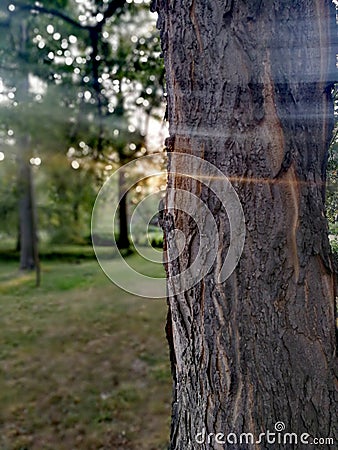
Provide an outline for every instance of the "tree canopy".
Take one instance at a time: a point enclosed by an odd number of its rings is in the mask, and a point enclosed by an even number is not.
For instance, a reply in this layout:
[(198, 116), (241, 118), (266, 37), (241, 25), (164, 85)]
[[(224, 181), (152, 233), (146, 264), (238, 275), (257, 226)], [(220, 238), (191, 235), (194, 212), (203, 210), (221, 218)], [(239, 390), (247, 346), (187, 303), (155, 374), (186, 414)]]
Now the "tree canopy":
[[(111, 170), (147, 151), (146, 137), (151, 120), (162, 120), (163, 80), (163, 67), (160, 58), (160, 43), (155, 31), (154, 21), (149, 14), (147, 2), (119, 1), (88, 1), (84, 2), (66, 0), (62, 1), (11, 1), (3, 2), (0, 7), (0, 24), (4, 38), (1, 42), (0, 53), (1, 100), (0, 115), (1, 140), (4, 157), (15, 156), (21, 146), (20, 136), (29, 136), (31, 163), (41, 171), (44, 165), (52, 166), (57, 159), (53, 155), (63, 155), (66, 164), (75, 172), (91, 173), (92, 184), (99, 184)], [(61, 180), (54, 177), (54, 183)], [(46, 172), (54, 173), (52, 168)]]

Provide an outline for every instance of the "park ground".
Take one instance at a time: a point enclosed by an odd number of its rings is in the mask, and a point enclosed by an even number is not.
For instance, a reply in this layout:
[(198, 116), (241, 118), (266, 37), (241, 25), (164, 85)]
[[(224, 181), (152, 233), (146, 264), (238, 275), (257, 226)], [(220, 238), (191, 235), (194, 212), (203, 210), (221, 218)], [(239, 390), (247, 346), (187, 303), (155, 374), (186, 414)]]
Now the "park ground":
[[(95, 259), (61, 260), (42, 261), (42, 285), (35, 288), (34, 274), (19, 274), (17, 261), (0, 261), (0, 450), (159, 450), (167, 448), (170, 420), (171, 385), (167, 346), (164, 332), (166, 309), (165, 300), (142, 299), (119, 289), (104, 275)], [(139, 257), (131, 255), (134, 266), (146, 267)]]

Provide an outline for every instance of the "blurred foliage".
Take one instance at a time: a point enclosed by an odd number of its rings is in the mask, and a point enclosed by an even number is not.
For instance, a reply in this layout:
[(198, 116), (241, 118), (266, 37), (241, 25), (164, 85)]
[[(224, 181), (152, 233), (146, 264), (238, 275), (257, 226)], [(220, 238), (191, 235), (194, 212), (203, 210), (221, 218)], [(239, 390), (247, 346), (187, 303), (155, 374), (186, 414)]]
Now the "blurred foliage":
[(147, 152), (147, 134), (150, 116), (163, 119), (163, 66), (160, 57), (160, 44), (154, 21), (150, 16), (148, 3), (96, 0), (81, 2), (74, 0), (43, 1), (37, 2), (32, 0), (6, 1), (0, 3), (0, 28), (2, 36), (0, 43), (0, 140), (2, 159), (0, 157), (0, 234), (16, 235), (18, 229), (17, 192), (18, 182), (16, 164), (22, 148), (23, 136), (28, 138), (37, 202), (40, 239), (63, 243), (85, 243), (90, 232), (90, 213), (98, 188), (111, 172), (119, 166)]
[[(329, 232), (337, 238), (338, 236), (338, 85), (336, 85), (333, 93), (334, 97), (335, 125), (329, 153), (327, 172), (327, 180), (326, 203), (326, 210), (329, 226)], [(338, 247), (336, 239), (331, 239), (331, 248), (338, 254)]]
[(40, 200), (39, 209), (40, 221), (40, 225), (49, 236), (52, 243), (75, 244), (82, 244), (86, 243), (85, 236), (88, 236), (90, 232), (90, 220), (92, 207), (94, 203), (96, 195), (95, 182), (95, 177), (92, 164), (83, 165), (74, 173), (74, 169), (70, 166), (68, 161), (60, 155), (54, 155), (49, 158), (49, 163), (46, 167), (43, 174), (43, 180), (40, 181), (40, 186), (44, 188), (46, 193), (43, 198), (43, 192), (39, 195)]
[(16, 235), (18, 232), (18, 206), (16, 165), (8, 159), (0, 164), (0, 239), (2, 234), (12, 234)]
[[(69, 0), (60, 2), (3, 2), (0, 8), (0, 16), (5, 18), (1, 23), (5, 36), (0, 45), (1, 75), (11, 97), (6, 99), (13, 112), (9, 120), (15, 116), (18, 130), (41, 131), (34, 121), (48, 109), (47, 95), (53, 84), (59, 87), (54, 98), (64, 110), (64, 127), (70, 128), (69, 142), (81, 152), (79, 142), (85, 142), (90, 152), (97, 158), (105, 158), (115, 152), (122, 153), (127, 149), (130, 157), (130, 145), (146, 134), (147, 116), (160, 113), (156, 109), (162, 105), (163, 89), (163, 65), (160, 57), (160, 42), (147, 6), (141, 3), (126, 3), (112, 15), (106, 13), (114, 2), (78, 2)], [(35, 89), (38, 79), (42, 85), (41, 93), (36, 93), (31, 85), (31, 96), (22, 103), (22, 87), (26, 82), (27, 74), (35, 75)], [(141, 148), (132, 146), (132, 151), (137, 152)]]
[(326, 206), (327, 216), (329, 221), (331, 234), (338, 234), (338, 170), (338, 146), (336, 142), (336, 145), (331, 149), (331, 153), (328, 165), (328, 173), (327, 196), (327, 201)]

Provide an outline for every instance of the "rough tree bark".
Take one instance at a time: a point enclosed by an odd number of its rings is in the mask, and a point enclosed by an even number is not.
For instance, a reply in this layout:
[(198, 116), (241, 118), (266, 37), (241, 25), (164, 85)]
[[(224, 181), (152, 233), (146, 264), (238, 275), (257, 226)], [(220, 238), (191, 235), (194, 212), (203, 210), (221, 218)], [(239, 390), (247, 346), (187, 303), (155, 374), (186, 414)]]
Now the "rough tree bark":
[[(326, 159), (333, 123), (333, 109), (330, 89), (334, 74), (334, 55), (331, 32), (334, 13), (330, 0), (228, 0), (157, 0), (152, 7), (158, 11), (167, 82), (170, 135), (168, 142), (170, 187), (189, 190), (202, 198), (214, 215), (224, 238), (220, 253), (225, 257), (228, 243), (226, 215), (207, 189), (183, 176), (176, 176), (177, 167), (172, 165), (171, 151), (199, 156), (214, 164), (232, 181), (242, 203), (246, 224), (246, 240), (242, 256), (233, 274), (222, 284), (217, 283), (217, 261), (203, 280), (183, 294), (174, 295), (169, 282), (169, 311), (167, 329), (171, 353), (174, 392), (170, 449), (214, 449), (319, 448), (318, 445), (270, 443), (263, 439), (260, 444), (242, 443), (196, 443), (197, 433), (252, 433), (257, 437), (268, 430), (275, 433), (274, 424), (279, 421), (285, 422), (286, 432), (307, 433), (315, 437), (336, 437), (334, 428), (336, 421), (334, 397), (335, 328), (334, 281), (324, 208)], [(189, 256), (197, 253), (196, 225), (180, 210), (174, 195), (167, 195), (167, 208), (162, 219), (169, 259), (176, 247), (170, 238), (173, 228), (181, 228), (187, 239), (187, 250), (166, 266), (169, 279), (189, 265)], [(327, 444), (320, 448), (334, 448)]]

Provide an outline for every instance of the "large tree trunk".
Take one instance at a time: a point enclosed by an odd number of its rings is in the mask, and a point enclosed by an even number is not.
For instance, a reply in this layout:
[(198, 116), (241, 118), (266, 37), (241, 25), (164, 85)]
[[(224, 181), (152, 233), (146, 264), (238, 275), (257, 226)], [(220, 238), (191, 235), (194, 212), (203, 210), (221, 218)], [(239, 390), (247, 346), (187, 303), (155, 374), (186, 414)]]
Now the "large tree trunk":
[[(333, 110), (330, 90), (335, 56), (331, 46), (330, 23), (335, 20), (330, 0), (248, 1), (195, 0), (173, 1), (158, 0), (157, 5), (167, 79), (170, 137), (168, 141), (169, 161), (169, 188), (188, 190), (201, 198), (215, 217), (218, 229), (222, 236), (215, 261), (207, 275), (193, 287), (178, 295), (184, 279), (173, 280), (175, 275), (187, 268), (198, 251), (196, 224), (181, 210), (190, 206), (168, 189), (163, 224), (166, 238), (169, 312), (167, 329), (171, 352), (174, 390), (171, 440), (170, 449), (298, 449), (333, 448), (332, 444), (308, 445), (299, 441), (303, 432), (319, 438), (334, 437), (335, 414), (334, 391), (335, 332), (334, 279), (324, 213), (325, 177), (327, 154), (333, 123)], [(204, 183), (179, 174), (189, 172), (189, 167), (177, 167), (173, 155), (178, 152), (203, 158), (218, 168), (229, 178), (237, 192), (243, 207), (246, 225), (246, 241), (240, 261), (232, 275), (223, 283), (218, 283), (220, 261), (224, 261), (229, 243), (229, 225), (225, 211)], [(234, 434), (227, 440), (228, 433), (252, 433), (258, 441), (260, 433), (275, 432), (276, 422), (284, 422), (287, 432), (298, 433), (298, 444), (284, 442), (283, 432), (274, 442), (262, 436), (260, 443), (236, 442)], [(187, 240), (186, 249), (175, 260), (176, 244), (171, 238), (174, 227), (182, 230)], [(209, 235), (208, 221), (201, 221), (199, 235)], [(210, 433), (224, 433), (225, 437), (218, 436), (219, 445)]]

